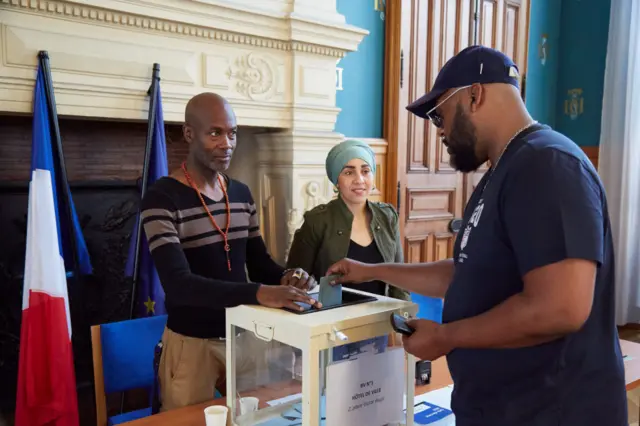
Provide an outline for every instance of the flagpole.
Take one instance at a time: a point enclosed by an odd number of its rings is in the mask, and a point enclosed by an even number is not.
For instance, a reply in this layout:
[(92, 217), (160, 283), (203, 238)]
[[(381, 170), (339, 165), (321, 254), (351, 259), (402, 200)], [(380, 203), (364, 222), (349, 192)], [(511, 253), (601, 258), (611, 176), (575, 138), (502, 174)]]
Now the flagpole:
[[(150, 96), (148, 116), (148, 127), (142, 175), (141, 192), (140, 200), (144, 198), (148, 183), (148, 174), (150, 162), (152, 143), (155, 126), (155, 119), (158, 94), (160, 66), (157, 62), (153, 66), (152, 81), (148, 92)], [(142, 227), (142, 217), (138, 216), (133, 266), (131, 297), (131, 301), (129, 318), (132, 319), (134, 314), (137, 284), (138, 280), (139, 258), (139, 254), (143, 228)]]
[[(39, 60), (44, 72), (44, 77), (45, 91), (50, 115), (49, 120), (53, 129), (53, 133), (52, 137), (56, 140), (53, 148), (56, 153), (62, 179), (61, 185), (66, 207), (66, 213), (69, 219), (69, 223), (73, 223), (73, 215), (70, 196), (68, 189), (68, 181), (63, 153), (62, 145), (55, 99), (54, 94), (48, 52), (43, 50), (38, 53)], [(73, 273), (77, 283), (81, 281), (77, 256), (77, 250), (74, 231), (71, 226), (68, 236), (72, 253)]]

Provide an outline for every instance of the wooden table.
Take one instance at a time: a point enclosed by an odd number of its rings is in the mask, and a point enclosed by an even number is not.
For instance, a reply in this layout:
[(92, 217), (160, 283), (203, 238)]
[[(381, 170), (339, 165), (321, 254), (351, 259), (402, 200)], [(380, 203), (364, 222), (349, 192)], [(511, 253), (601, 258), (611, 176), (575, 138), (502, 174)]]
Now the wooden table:
[[(123, 425), (132, 426), (205, 426), (205, 421), (203, 411), (206, 407), (213, 405), (226, 405), (226, 396), (204, 403), (181, 408), (161, 413), (141, 419), (126, 423)], [(445, 358), (443, 357), (432, 363), (432, 375), (430, 385), (416, 386), (416, 395), (419, 395), (451, 385), (452, 381)], [(273, 388), (264, 388), (260, 390), (260, 404), (261, 408), (266, 408), (266, 402), (300, 392), (299, 387), (299, 381), (296, 389), (283, 387)]]
[(626, 390), (629, 391), (638, 388), (640, 385), (640, 344), (625, 340), (620, 340), (623, 355), (625, 358), (625, 374)]
[[(226, 398), (219, 398), (208, 402), (161, 413), (141, 419), (125, 423), (128, 426), (205, 426), (203, 410), (210, 405), (226, 405)], [(625, 378), (627, 392), (640, 387), (640, 343), (621, 340), (622, 353), (625, 358)], [(416, 396), (451, 385), (452, 381), (445, 358), (443, 357), (432, 363), (432, 376), (430, 385), (416, 387)], [(266, 408), (266, 402), (299, 392), (299, 390), (283, 387), (269, 389), (265, 388), (260, 391), (260, 401), (261, 408)]]

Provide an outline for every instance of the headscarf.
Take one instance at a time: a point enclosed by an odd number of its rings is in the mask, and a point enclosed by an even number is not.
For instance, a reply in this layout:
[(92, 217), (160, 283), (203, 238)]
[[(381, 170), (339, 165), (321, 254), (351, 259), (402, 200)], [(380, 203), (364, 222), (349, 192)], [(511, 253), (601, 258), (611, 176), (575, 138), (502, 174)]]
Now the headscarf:
[(376, 165), (375, 160), (375, 154), (368, 144), (362, 141), (352, 139), (348, 139), (332, 147), (326, 159), (326, 172), (329, 179), (336, 186), (338, 182), (338, 177), (343, 169), (349, 161), (357, 158), (362, 160), (369, 165), (371, 171), (375, 174)]

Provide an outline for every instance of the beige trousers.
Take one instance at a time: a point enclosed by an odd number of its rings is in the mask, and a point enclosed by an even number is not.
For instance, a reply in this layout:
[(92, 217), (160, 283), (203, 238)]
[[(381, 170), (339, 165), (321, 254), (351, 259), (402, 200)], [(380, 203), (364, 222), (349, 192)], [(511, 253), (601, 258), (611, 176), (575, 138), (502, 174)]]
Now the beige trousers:
[[(163, 348), (159, 366), (159, 376), (161, 412), (213, 400), (216, 388), (224, 397), (226, 393), (226, 340), (188, 337), (165, 328), (162, 339)], [(254, 337), (252, 332), (245, 332), (236, 337), (236, 388), (239, 393), (264, 385), (278, 378), (275, 373), (279, 364), (277, 358), (282, 359), (282, 349), (276, 350), (280, 345), (276, 342), (266, 343)], [(292, 353), (291, 348), (285, 347), (284, 359), (291, 359)]]
[(225, 379), (226, 375), (226, 352), (224, 340), (204, 339), (190, 337), (178, 334), (165, 327), (162, 339), (163, 347), (159, 367), (159, 377), (161, 405), (161, 411), (171, 410), (177, 408), (202, 402), (213, 399), (216, 388), (224, 395), (226, 387)]

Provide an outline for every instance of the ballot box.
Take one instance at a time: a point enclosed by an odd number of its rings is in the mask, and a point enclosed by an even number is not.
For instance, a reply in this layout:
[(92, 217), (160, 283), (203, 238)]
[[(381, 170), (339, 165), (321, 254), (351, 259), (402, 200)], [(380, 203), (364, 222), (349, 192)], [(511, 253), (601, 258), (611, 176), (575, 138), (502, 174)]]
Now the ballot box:
[(413, 425), (413, 416), (415, 380), (415, 358), (404, 351), (398, 339), (395, 346), (388, 342), (395, 340), (390, 318), (393, 313), (406, 317), (415, 316), (419, 307), (414, 303), (344, 288), (342, 292), (342, 303), (317, 309), (304, 305), (305, 310), (301, 312), (250, 305), (244, 305), (226, 309), (227, 345), (226, 386), (230, 425), (243, 426), (349, 426)]

